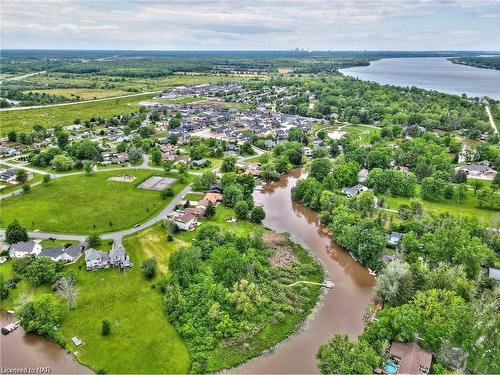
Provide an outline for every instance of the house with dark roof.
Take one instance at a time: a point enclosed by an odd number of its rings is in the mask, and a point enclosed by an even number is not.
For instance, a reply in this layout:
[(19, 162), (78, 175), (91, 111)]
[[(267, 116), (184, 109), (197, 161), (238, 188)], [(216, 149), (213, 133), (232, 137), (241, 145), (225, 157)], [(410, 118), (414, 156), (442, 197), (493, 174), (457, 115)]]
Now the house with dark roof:
[(83, 253), (84, 247), (82, 243), (77, 244), (69, 244), (66, 246), (60, 246), (48, 248), (44, 248), (39, 254), (39, 256), (44, 256), (49, 258), (54, 261), (62, 261), (68, 263), (72, 263), (76, 262)]
[(42, 250), (42, 246), (38, 243), (32, 240), (24, 242), (20, 242), (13, 244), (9, 247), (9, 254), (11, 258), (18, 258), (31, 255), (39, 255)]

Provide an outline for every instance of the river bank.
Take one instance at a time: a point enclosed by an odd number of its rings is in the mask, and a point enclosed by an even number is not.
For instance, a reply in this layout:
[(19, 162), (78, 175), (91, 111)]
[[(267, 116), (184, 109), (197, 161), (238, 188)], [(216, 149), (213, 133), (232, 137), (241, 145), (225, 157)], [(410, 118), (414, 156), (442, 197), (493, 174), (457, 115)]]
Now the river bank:
[[(80, 364), (60, 346), (44, 337), (29, 333), (25, 333), (23, 329), (20, 327), (8, 335), (1, 338), (0, 353), (0, 367), (4, 372), (8, 369), (18, 369), (23, 368), (38, 369), (47, 369), (47, 374), (53, 373), (68, 374), (88, 374), (93, 373), (90, 369)], [(2, 327), (15, 321), (13, 316), (0, 309), (0, 324)]]
[(292, 201), (291, 191), (298, 179), (305, 176), (303, 169), (295, 169), (276, 182), (268, 184), (262, 191), (254, 193), (254, 198), (257, 204), (262, 204), (266, 212), (266, 218), (262, 224), (275, 231), (289, 233), (291, 239), (312, 253), (322, 264), (328, 279), (335, 283), (335, 288), (325, 291), (321, 302), (303, 325), (296, 333), (280, 344), (272, 351), (254, 359), (230, 371), (238, 373), (318, 373), (315, 357), (316, 352), (321, 344), (327, 342), (330, 337), (337, 333), (345, 333), (355, 339), (364, 329), (362, 317), (367, 307), (373, 300), (374, 279), (365, 268), (353, 260), (351, 256), (322, 231), (318, 214)]

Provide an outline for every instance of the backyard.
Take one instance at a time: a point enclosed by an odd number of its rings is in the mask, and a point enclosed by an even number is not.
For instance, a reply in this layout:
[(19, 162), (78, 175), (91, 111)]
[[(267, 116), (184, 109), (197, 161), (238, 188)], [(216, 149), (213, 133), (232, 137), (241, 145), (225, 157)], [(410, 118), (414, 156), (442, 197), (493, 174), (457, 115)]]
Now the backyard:
[[(465, 216), (476, 219), (487, 226), (496, 227), (500, 226), (500, 211), (486, 208), (479, 208), (477, 205), (477, 200), (472, 190), (467, 190), (464, 200), (463, 200), (458, 203), (455, 199), (443, 199), (439, 201), (430, 201), (418, 199), (423, 203), (424, 211), (430, 211), (439, 214), (448, 212), (455, 215), (459, 214)], [(395, 197), (388, 195), (384, 195), (384, 207), (388, 209), (397, 210), (401, 204), (408, 204), (410, 199), (403, 197)], [(420, 185), (418, 185), (416, 191), (416, 196), (420, 196)]]
[[(123, 169), (125, 170), (100, 172), (89, 175), (76, 175), (60, 178), (34, 188), (29, 193), (6, 199), (2, 201), (2, 215), (0, 223), (3, 228), (15, 219), (28, 229), (60, 233), (70, 233), (85, 234), (110, 232), (132, 227), (134, 224), (142, 222), (156, 213), (167, 204), (169, 200), (162, 200), (158, 191), (139, 189), (136, 186), (151, 176), (162, 174), (154, 171)], [(111, 176), (130, 175), (137, 177), (133, 182), (108, 181)], [(177, 182), (172, 186), (175, 195), (195, 177), (189, 175), (184, 183)]]

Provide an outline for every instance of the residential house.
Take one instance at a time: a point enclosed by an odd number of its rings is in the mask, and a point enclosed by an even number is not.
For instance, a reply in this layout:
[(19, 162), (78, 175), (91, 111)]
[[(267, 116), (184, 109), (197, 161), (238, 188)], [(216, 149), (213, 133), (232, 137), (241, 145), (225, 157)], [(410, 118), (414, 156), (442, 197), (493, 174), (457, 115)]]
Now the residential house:
[(197, 225), (197, 217), (193, 214), (189, 212), (184, 212), (174, 217), (174, 221), (181, 230), (185, 230), (189, 231), (195, 229)]
[(402, 233), (392, 231), (388, 236), (388, 240), (387, 242), (388, 246), (395, 247), (398, 245), (403, 235)]
[(390, 349), (390, 356), (394, 364), (397, 368), (397, 372), (403, 374), (428, 374), (431, 368), (432, 362), (432, 353), (423, 349), (416, 343), (392, 342)]
[(109, 261), (111, 266), (124, 267), (130, 267), (133, 265), (132, 264), (128, 255), (124, 248), (121, 246), (115, 246), (115, 242), (114, 241), (112, 250), (109, 253)]
[(357, 185), (347, 188), (349, 187), (344, 187), (342, 188), (342, 192), (349, 198), (357, 195), (361, 193), (369, 190), (367, 187), (361, 184), (357, 184)]
[(69, 244), (65, 246), (60, 246), (48, 248), (44, 248), (39, 255), (41, 258), (42, 256), (47, 257), (54, 261), (62, 261), (68, 263), (72, 263), (76, 262), (83, 253), (84, 247), (82, 243), (77, 244)]
[(493, 169), (486, 165), (480, 164), (470, 164), (466, 165), (463, 165), (457, 168), (457, 170), (460, 170), (465, 172), (468, 176), (473, 177), (487, 179), (493, 179), (496, 173)]
[(32, 240), (24, 242), (19, 242), (11, 245), (9, 249), (9, 254), (11, 258), (18, 258), (31, 255), (39, 255), (42, 250), (42, 246), (38, 243)]
[(6, 182), (9, 183), (15, 183), (16, 181), (16, 171), (15, 169), (11, 169), (7, 170), (2, 168), (1, 170), (0, 168), (0, 181)]
[(304, 147), (304, 155), (307, 157), (311, 157), (313, 155), (313, 151), (312, 149), (308, 147)]
[(87, 271), (91, 270), (95, 270), (109, 267), (109, 253), (104, 251), (99, 251), (92, 248), (85, 251), (85, 255), (86, 267)]

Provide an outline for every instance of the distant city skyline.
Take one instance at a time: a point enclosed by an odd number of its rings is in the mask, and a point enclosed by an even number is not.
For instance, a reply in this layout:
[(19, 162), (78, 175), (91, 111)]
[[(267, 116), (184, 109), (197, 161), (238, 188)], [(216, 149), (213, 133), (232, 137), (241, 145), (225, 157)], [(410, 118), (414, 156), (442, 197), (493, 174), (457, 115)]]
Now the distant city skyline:
[(314, 50), (494, 50), (500, 49), (500, 0), (389, 1), (381, 0), (359, 1), (350, 0), (270, 1), (206, 1), (202, 0), (186, 1), (132, 1), (34, 0), (1, 0), (1, 48), (36, 49), (184, 50), (289, 50), (297, 47)]

